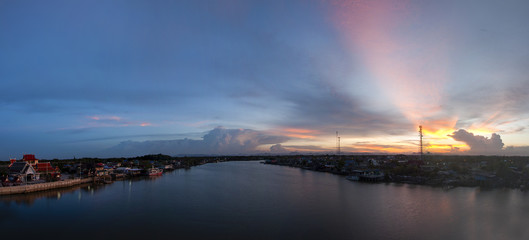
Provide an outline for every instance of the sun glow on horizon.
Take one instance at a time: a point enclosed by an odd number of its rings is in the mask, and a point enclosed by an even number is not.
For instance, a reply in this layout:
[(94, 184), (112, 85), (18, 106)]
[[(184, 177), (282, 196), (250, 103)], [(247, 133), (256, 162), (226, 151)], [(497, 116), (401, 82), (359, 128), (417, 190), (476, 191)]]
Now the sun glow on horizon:
[(315, 139), (317, 134), (319, 134), (319, 132), (315, 130), (306, 129), (296, 128), (286, 128), (279, 131), (285, 136), (293, 138), (306, 139)]

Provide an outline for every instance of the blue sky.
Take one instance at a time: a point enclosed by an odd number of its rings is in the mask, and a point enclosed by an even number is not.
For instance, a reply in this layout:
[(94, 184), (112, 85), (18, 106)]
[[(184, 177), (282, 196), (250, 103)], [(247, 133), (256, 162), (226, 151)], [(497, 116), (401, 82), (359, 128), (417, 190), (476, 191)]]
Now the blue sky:
[(245, 1), (0, 1), (0, 89), (1, 125), (0, 156), (5, 159), (31, 152), (42, 158), (133, 156), (151, 153), (182, 154), (232, 154), (304, 152), (334, 152), (336, 131), (340, 132), (342, 150), (352, 152), (417, 152), (417, 126), (424, 125), (428, 151), (458, 154), (498, 154), (529, 155), (529, 107), (527, 93), (529, 82), (529, 30), (524, 24), (529, 21), (529, 3), (524, 1), (408, 1)]

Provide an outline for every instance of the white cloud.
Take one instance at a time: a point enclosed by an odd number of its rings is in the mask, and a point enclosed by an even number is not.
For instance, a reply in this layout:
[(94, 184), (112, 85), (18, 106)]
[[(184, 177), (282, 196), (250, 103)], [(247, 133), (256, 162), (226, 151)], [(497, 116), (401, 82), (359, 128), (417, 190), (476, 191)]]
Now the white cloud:
[(276, 144), (270, 147), (270, 152), (273, 153), (287, 153), (288, 151), (288, 149), (287, 149), (280, 144)]
[(149, 154), (155, 154), (159, 153), (172, 155), (187, 154), (249, 154), (258, 152), (257, 147), (267, 144), (278, 144), (287, 141), (288, 137), (274, 135), (270, 135), (260, 131), (248, 129), (228, 129), (221, 127), (217, 127), (207, 133), (202, 140), (183, 139), (171, 140), (143, 141), (144, 142), (132, 141), (124, 141), (115, 146), (105, 150), (103, 154), (107, 156), (133, 156)]
[(454, 132), (450, 135), (454, 140), (464, 142), (471, 148), (469, 153), (482, 154), (501, 154), (504, 144), (501, 138), (501, 136), (493, 132), (490, 138), (489, 138), (471, 133), (463, 129), (458, 129), (460, 130)]

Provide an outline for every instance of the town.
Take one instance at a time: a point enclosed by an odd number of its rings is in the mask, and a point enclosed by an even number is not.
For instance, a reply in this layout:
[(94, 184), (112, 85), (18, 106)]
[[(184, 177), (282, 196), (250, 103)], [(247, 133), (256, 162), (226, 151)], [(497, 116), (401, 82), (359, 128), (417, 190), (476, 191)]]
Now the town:
[(38, 160), (34, 154), (24, 154), (22, 160), (10, 159), (9, 163), (4, 162), (0, 163), (0, 195), (24, 193), (46, 190), (57, 188), (68, 187), (79, 184), (86, 183), (106, 184), (111, 183), (116, 180), (135, 177), (148, 176), (153, 177), (160, 176), (165, 172), (181, 168), (188, 169), (193, 166), (219, 161), (219, 159), (189, 158), (175, 158), (165, 155), (146, 155), (141, 157), (129, 158), (113, 158), (107, 159), (89, 158), (58, 160)]
[(497, 188), (518, 188), (524, 190), (529, 189), (529, 157), (507, 156), (459, 156), (426, 154), (422, 158), (417, 155), (407, 155), (400, 154), (396, 155), (348, 155), (300, 156), (278, 157), (272, 160), (267, 160), (266, 163), (288, 166), (348, 176), (349, 180), (380, 182), (390, 182), (416, 184), (445, 187), (450, 188), (461, 186), (472, 187)]
[[(8, 162), (0, 162), (0, 193), (9, 194), (30, 192), (70, 186), (83, 183), (92, 183), (107, 184), (120, 179), (144, 176), (160, 176), (164, 172), (182, 168), (188, 169), (194, 166), (210, 163), (228, 161), (260, 161), (266, 164), (280, 165), (341, 175), (353, 181), (407, 183), (450, 188), (461, 186), (469, 187), (529, 189), (529, 157), (501, 156), (458, 156), (425, 154), (422, 158), (416, 155), (288, 155), (278, 156), (244, 156), (174, 157), (162, 154), (141, 156), (130, 158), (95, 158), (39, 160), (32, 154), (25, 154), (21, 160), (12, 159)], [(6, 191), (11, 187), (19, 187), (25, 186), (16, 191)]]

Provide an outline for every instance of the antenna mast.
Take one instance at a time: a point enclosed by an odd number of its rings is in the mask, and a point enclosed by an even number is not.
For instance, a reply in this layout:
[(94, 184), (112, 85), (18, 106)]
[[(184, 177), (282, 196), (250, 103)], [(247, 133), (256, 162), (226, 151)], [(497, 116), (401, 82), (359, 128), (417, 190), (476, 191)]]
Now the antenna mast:
[(338, 134), (338, 131), (336, 131), (336, 141), (337, 155), (340, 155), (340, 138)]
[(420, 145), (420, 159), (422, 162), (423, 158), (423, 136), (422, 125), (420, 125), (419, 128)]

